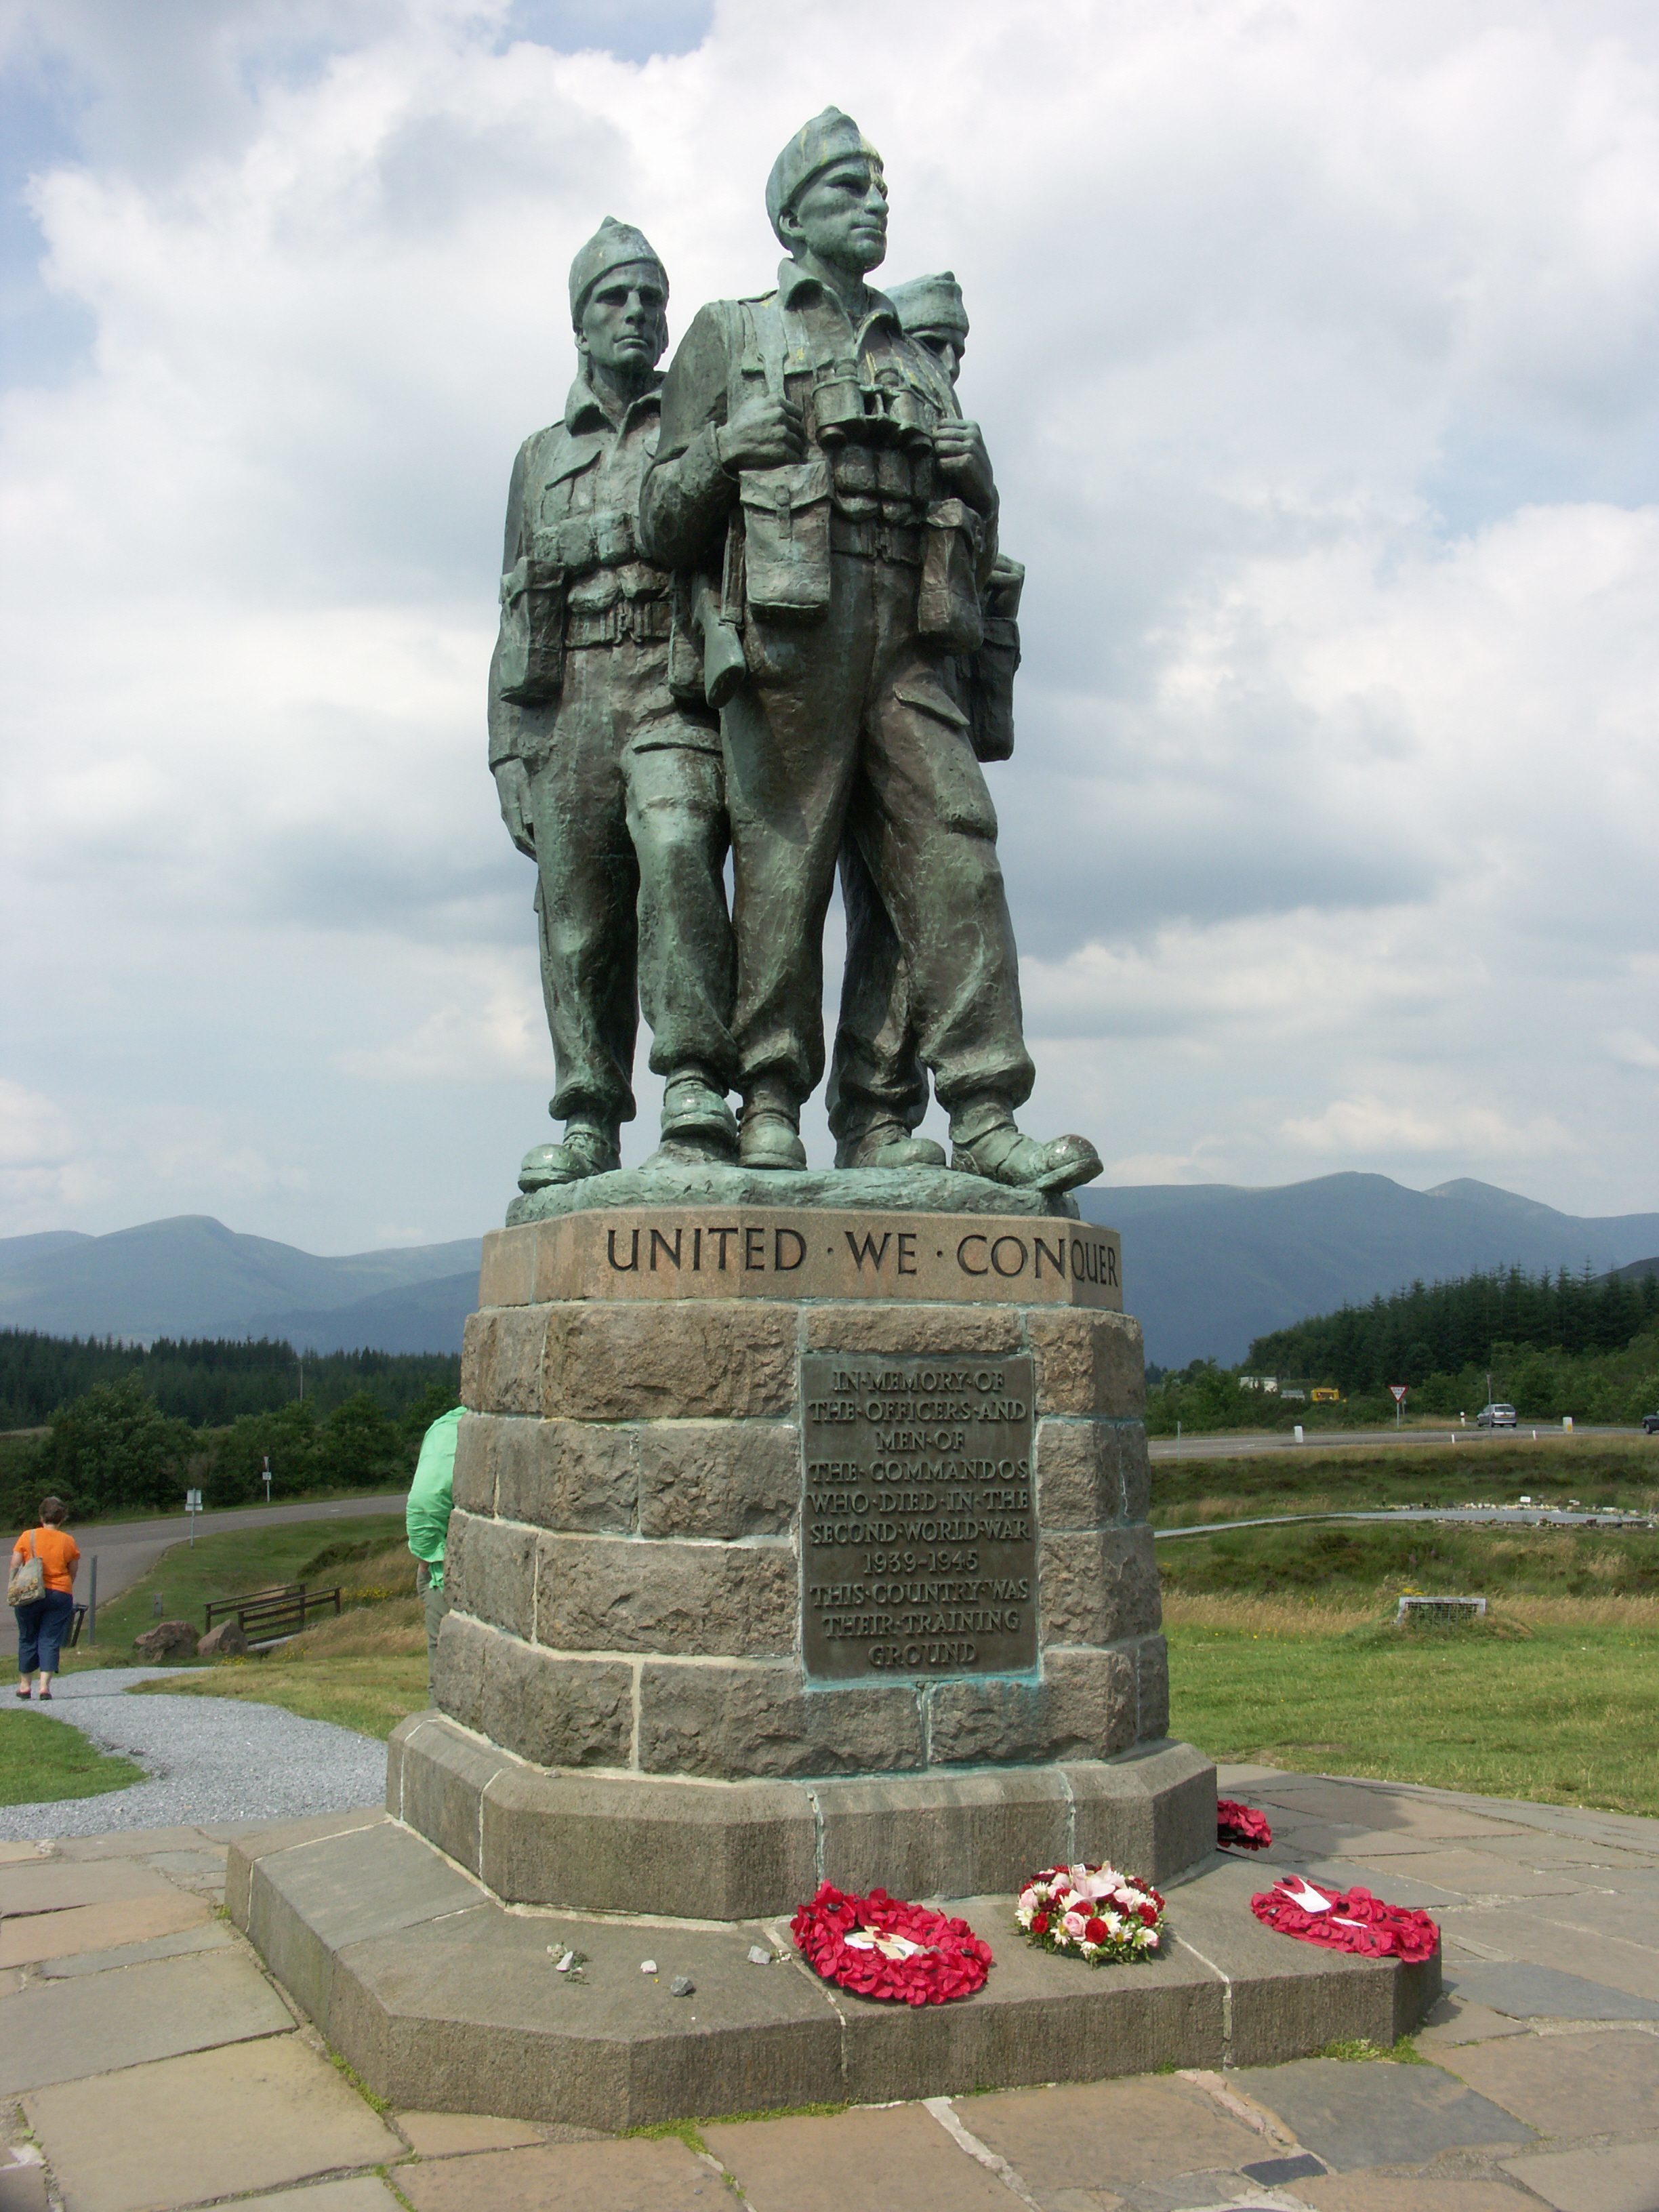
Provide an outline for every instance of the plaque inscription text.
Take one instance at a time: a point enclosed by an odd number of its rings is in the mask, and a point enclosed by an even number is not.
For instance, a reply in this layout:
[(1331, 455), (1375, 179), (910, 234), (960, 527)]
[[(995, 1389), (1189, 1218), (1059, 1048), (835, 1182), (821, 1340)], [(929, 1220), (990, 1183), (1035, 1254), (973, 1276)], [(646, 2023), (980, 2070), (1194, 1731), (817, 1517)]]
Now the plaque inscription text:
[(811, 1680), (1024, 1672), (1037, 1664), (1036, 1543), (1033, 1482), (1033, 1370), (1030, 1355), (923, 1357), (820, 1352), (802, 1355), (804, 1483), (800, 1547), (805, 1668)]

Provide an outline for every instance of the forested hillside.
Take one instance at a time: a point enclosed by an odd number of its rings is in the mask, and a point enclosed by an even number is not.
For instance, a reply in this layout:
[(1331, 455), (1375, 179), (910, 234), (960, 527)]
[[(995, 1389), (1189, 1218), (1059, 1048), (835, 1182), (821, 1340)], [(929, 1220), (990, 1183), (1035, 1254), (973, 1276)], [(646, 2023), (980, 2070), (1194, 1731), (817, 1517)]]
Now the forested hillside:
[(128, 1509), (181, 1510), (186, 1488), (200, 1487), (209, 1507), (262, 1501), (267, 1461), (275, 1499), (322, 1491), (399, 1487), (408, 1480), (426, 1426), (458, 1401), (459, 1361), (455, 1357), (355, 1352), (298, 1358), (290, 1345), (271, 1341), (158, 1342), (149, 1348), (0, 1331), (0, 1426), (38, 1432), (0, 1437), (0, 1519), (19, 1526), (34, 1516), (42, 1493), (55, 1491), (70, 1506), (72, 1519)]
[(0, 1431), (35, 1426), (93, 1387), (138, 1375), (162, 1412), (198, 1425), (222, 1425), (244, 1414), (271, 1411), (302, 1397), (324, 1413), (358, 1394), (367, 1394), (386, 1414), (401, 1415), (435, 1382), (452, 1388), (459, 1377), (459, 1358), (445, 1354), (395, 1354), (368, 1350), (298, 1356), (293, 1345), (281, 1340), (158, 1340), (146, 1346), (95, 1338), (59, 1337), (33, 1331), (0, 1329)]
[(1391, 1384), (1425, 1385), (1431, 1376), (1487, 1367), (1499, 1347), (1554, 1351), (1571, 1355), (1621, 1351), (1659, 1322), (1659, 1272), (1633, 1280), (1626, 1275), (1528, 1274), (1516, 1267), (1506, 1271), (1475, 1273), (1450, 1282), (1414, 1283), (1407, 1290), (1309, 1319), (1255, 1340), (1244, 1364), (1246, 1370), (1329, 1381), (1347, 1394), (1380, 1394)]

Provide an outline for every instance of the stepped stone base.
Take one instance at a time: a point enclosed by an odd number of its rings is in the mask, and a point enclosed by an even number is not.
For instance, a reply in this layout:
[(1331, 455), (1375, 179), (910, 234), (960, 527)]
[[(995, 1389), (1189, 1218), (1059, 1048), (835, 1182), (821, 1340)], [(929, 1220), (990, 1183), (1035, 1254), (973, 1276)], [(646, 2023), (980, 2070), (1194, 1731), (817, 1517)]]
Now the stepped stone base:
[(1063, 1861), (1111, 1861), (1164, 1886), (1209, 1861), (1216, 1837), (1214, 1767), (1188, 1746), (1164, 1741), (1118, 1760), (783, 1781), (724, 1782), (550, 1770), (529, 1765), (438, 1713), (413, 1716), (393, 1734), (388, 1771), (388, 1808), (507, 1903), (603, 1911), (666, 1913), (715, 1921), (789, 1914), (826, 1879), (860, 1894), (878, 1885), (904, 1897), (1013, 1892), (1032, 1871)]
[[(374, 2092), (401, 2107), (479, 2112), (613, 2130), (816, 2102), (874, 2102), (1133, 2074), (1161, 2068), (1273, 2064), (1351, 2038), (1387, 2045), (1415, 2027), (1440, 1991), (1439, 1959), (1409, 1967), (1331, 1954), (1264, 1930), (1247, 1909), (1263, 1870), (1217, 1858), (1170, 1894), (1170, 1947), (1161, 1959), (1099, 1970), (1030, 1948), (1013, 1925), (1008, 1893), (951, 1902), (992, 1947), (996, 1962), (985, 1988), (971, 1998), (921, 2010), (863, 1999), (822, 1982), (794, 1954), (781, 1916), (722, 1922), (511, 1909), (410, 1829), (391, 1819), (328, 1836), (279, 1828), (232, 1845), (227, 1905), (285, 1987)], [(567, 1947), (587, 1954), (580, 1981), (554, 1970)], [(670, 1994), (677, 1975), (696, 1984), (690, 1997)], [(775, 1954), (769, 1966), (750, 1961), (751, 1945)]]

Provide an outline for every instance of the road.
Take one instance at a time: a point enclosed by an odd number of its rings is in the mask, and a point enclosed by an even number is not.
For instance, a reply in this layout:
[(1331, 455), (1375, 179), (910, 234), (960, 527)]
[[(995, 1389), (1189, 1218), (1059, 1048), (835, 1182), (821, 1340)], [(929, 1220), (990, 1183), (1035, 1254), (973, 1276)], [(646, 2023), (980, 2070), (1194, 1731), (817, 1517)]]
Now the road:
[(1255, 1431), (1151, 1439), (1149, 1449), (1153, 1459), (1222, 1457), (1240, 1457), (1256, 1454), (1327, 1449), (1333, 1447), (1375, 1449), (1454, 1444), (1476, 1447), (1492, 1441), (1531, 1441), (1571, 1442), (1577, 1439), (1638, 1436), (1641, 1432), (1613, 1426), (1579, 1425), (1568, 1432), (1556, 1424), (1541, 1422), (1496, 1430), (1452, 1426), (1352, 1431), (1310, 1430), (1301, 1446), (1286, 1431)]
[[(100, 1607), (120, 1595), (175, 1545), (190, 1540), (187, 1517), (177, 1514), (156, 1520), (95, 1523), (72, 1529), (82, 1553), (82, 1566), (77, 1580), (77, 1597), (86, 1598), (89, 1583), (88, 1560), (95, 1555), (98, 1560), (98, 1600)], [(403, 1512), (406, 1493), (401, 1491), (357, 1498), (205, 1512), (197, 1516), (197, 1536), (333, 1519), (349, 1519)]]

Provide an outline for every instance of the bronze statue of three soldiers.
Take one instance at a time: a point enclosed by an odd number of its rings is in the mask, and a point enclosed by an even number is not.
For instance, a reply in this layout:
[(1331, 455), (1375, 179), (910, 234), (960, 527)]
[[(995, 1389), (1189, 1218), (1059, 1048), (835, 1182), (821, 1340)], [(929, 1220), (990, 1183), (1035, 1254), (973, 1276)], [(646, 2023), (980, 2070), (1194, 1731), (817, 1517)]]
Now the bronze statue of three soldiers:
[(564, 1137), (528, 1154), (520, 1180), (526, 1192), (616, 1169), (620, 1125), (635, 1111), (630, 1079), (639, 1008), (652, 1030), (651, 1070), (664, 1079), (663, 1154), (801, 1170), (800, 1108), (824, 1076), (823, 933), (838, 866), (848, 921), (848, 955), (828, 1102), (840, 1168), (939, 1168), (944, 1151), (915, 1133), (932, 1085), (950, 1120), (951, 1167), (1011, 1187), (1055, 1194), (1098, 1175), (1100, 1160), (1085, 1139), (1032, 1139), (1012, 1118), (1033, 1087), (993, 806), (980, 763), (1009, 753), (1021, 569), (998, 555), (996, 485), (978, 427), (963, 416), (953, 387), (968, 331), (959, 289), (948, 273), (883, 295), (865, 282), (885, 255), (888, 198), (879, 157), (848, 117), (829, 108), (789, 141), (767, 181), (767, 213), (785, 253), (775, 291), (701, 309), (663, 379), (668, 276), (641, 232), (608, 219), (572, 264), (569, 296), (580, 364), (562, 418), (520, 449), (509, 490), (499, 639), (489, 678), (490, 761), (514, 842), (537, 860), (541, 963)]

